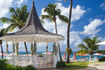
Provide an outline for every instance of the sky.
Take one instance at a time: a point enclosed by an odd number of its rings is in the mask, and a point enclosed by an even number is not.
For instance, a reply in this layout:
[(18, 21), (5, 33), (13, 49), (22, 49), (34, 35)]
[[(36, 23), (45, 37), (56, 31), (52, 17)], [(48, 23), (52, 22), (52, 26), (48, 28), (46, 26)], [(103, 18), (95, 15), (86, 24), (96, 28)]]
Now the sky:
[[(76, 46), (79, 44), (84, 42), (82, 40), (87, 37), (91, 38), (95, 36), (98, 36), (99, 38), (99, 40), (104, 41), (105, 39), (105, 15), (104, 17), (105, 13), (105, 0), (73, 0), (73, 4), (72, 19), (71, 25), (70, 38), (70, 46), (74, 52), (79, 50), (80, 49)], [(65, 2), (62, 0), (34, 0), (35, 2), (36, 11), (37, 11), (39, 18), (41, 14), (48, 14), (44, 12), (44, 8), (50, 3), (57, 3), (57, 8), (60, 9), (61, 9), (61, 14), (66, 16), (68, 17), (69, 12), (70, 0), (68, 0)], [(10, 17), (9, 8), (10, 7), (15, 7), (13, 8), (24, 6), (22, 5), (27, 5), (28, 9), (28, 11), (30, 11), (32, 4), (32, 0), (0, 0), (0, 18), (3, 17)], [(66, 39), (67, 31), (67, 24), (63, 22), (57, 17), (58, 33), (64, 36), (65, 38), (65, 40), (60, 42), (61, 51), (65, 51), (66, 47), (66, 41), (67, 37)], [(45, 19), (44, 22), (45, 24), (43, 26), (45, 29), (51, 32), (55, 33), (54, 27), (54, 23), (53, 22), (49, 22), (48, 19)], [(38, 43), (38, 49), (36, 50), (41, 51), (45, 51), (46, 47), (46, 43)], [(5, 24), (0, 23), (0, 29), (5, 28), (10, 24), (5, 23)], [(23, 43), (22, 43), (18, 46), (20, 47), (19, 51), (25, 51)], [(49, 43), (49, 51), (52, 51), (52, 47), (53, 43)], [(9, 48), (10, 52), (12, 48), (12, 44), (10, 41), (9, 43)], [(100, 46), (100, 50), (105, 50), (105, 48), (104, 46)], [(29, 52), (30, 50), (30, 43), (27, 43), (28, 47)], [(5, 51), (5, 42), (3, 42), (3, 45)], [(14, 32), (18, 30), (16, 29), (15, 29)]]

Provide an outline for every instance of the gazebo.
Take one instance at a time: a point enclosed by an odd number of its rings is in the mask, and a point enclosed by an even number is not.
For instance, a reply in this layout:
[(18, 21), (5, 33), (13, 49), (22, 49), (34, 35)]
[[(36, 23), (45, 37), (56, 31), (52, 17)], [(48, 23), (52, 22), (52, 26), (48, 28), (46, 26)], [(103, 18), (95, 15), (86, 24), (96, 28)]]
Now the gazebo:
[[(47, 45), (49, 43), (47, 42), (58, 42), (65, 39), (64, 38), (62, 35), (57, 35), (59, 34), (52, 33), (44, 29), (37, 14), (36, 9), (34, 5), (34, 0), (32, 6), (32, 7), (27, 19), (25, 26), (18, 31), (14, 33), (7, 34), (7, 35), (0, 38), (0, 39), (5, 41), (8, 42), (12, 42), (16, 44), (16, 43), (23, 42), (34, 42), (35, 44), (39, 42), (46, 42)], [(36, 67), (36, 54), (35, 56), (36, 52), (37, 51), (34, 51), (34, 55), (32, 56), (33, 60), (33, 66)], [(55, 54), (53, 66), (56, 67), (56, 64), (58, 60), (56, 59), (58, 58), (57, 54)], [(14, 54), (12, 54), (12, 61), (14, 65), (15, 63), (14, 58)], [(36, 50), (35, 46), (36, 47), (34, 44), (34, 49), (32, 50)], [(58, 53), (58, 49), (57, 48), (57, 53)], [(58, 46), (58, 44), (56, 43), (57, 45)], [(58, 48), (60, 47), (58, 47), (56, 47)]]

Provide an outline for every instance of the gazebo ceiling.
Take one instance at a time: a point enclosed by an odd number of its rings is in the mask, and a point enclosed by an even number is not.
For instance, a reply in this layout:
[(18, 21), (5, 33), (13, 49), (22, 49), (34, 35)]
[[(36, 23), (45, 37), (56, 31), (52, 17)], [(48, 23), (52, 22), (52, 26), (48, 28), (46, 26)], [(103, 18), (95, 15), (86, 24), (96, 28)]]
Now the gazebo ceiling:
[(0, 38), (0, 39), (8, 41), (19, 42), (28, 42), (32, 41), (41, 42), (52, 42), (57, 41), (64, 40), (64, 37), (61, 35), (60, 35), (53, 33), (49, 32), (43, 28), (43, 27), (37, 14), (36, 9), (34, 5), (34, 3), (33, 1), (32, 7), (27, 19), (25, 26), (18, 31), (14, 33), (7, 34), (6, 36)]

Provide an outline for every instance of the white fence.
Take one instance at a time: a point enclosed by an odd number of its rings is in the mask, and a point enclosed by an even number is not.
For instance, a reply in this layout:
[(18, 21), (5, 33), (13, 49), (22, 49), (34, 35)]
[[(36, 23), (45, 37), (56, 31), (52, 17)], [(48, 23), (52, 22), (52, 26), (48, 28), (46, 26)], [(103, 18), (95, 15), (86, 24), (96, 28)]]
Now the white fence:
[[(53, 62), (54, 58), (53, 55), (43, 55), (42, 57), (36, 56), (36, 67), (39, 68), (44, 68), (53, 67)], [(14, 58), (14, 62), (16, 66), (24, 66), (33, 65), (33, 56), (22, 55), (16, 56), (15, 54)], [(9, 64), (13, 64), (12, 56), (10, 55), (8, 55), (7, 58)]]

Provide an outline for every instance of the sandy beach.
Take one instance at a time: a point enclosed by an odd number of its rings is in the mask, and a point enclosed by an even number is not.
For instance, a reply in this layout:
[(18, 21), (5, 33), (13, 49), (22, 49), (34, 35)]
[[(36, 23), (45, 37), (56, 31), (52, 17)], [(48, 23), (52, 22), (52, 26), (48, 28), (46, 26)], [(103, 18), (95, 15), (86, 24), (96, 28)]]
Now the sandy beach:
[[(6, 53), (3, 53), (3, 57), (4, 56), (6, 56)], [(0, 53), (0, 57), (2, 54), (2, 53)]]

